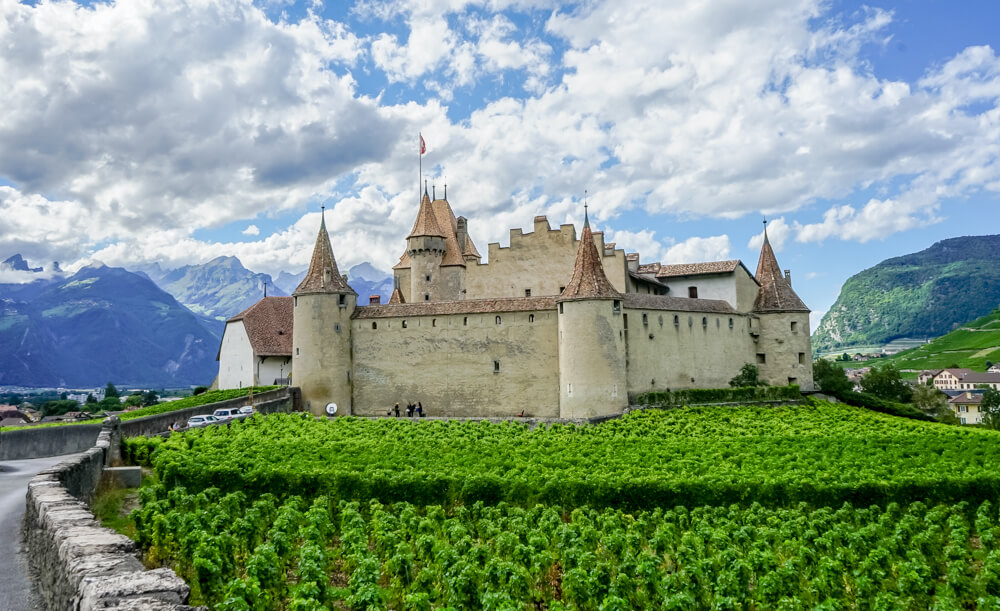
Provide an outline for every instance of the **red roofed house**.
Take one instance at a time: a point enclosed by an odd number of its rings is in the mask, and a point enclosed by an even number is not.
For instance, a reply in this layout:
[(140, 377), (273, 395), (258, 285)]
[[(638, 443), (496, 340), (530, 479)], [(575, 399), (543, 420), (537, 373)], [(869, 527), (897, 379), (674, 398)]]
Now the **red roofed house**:
[(218, 387), (223, 389), (272, 384), (278, 379), (288, 377), (291, 371), (293, 316), (293, 299), (289, 297), (265, 297), (249, 308), (227, 320), (217, 359), (220, 363)]

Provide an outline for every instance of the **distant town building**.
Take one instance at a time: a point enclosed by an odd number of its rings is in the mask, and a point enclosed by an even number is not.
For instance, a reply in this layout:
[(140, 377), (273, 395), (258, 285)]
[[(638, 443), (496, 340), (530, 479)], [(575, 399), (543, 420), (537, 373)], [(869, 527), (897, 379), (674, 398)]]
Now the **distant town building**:
[(969, 390), (988, 387), (1000, 390), (1000, 373), (979, 372), (969, 369), (953, 369), (943, 369), (932, 378), (934, 386), (941, 390)]
[(983, 397), (983, 392), (970, 392), (966, 391), (955, 397), (951, 398), (948, 402), (951, 407), (962, 424), (982, 424), (982, 414), (980, 407)]

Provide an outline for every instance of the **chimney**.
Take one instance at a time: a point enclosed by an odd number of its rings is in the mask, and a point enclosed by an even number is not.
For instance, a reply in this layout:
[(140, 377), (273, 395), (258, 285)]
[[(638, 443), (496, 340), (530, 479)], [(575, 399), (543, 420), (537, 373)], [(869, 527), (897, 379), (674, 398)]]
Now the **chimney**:
[(461, 215), (457, 220), (457, 230), (456, 235), (460, 254), (464, 252), (466, 248), (467, 236), (467, 218)]
[(786, 281), (789, 286), (791, 286), (791, 275), (790, 270), (786, 269), (785, 271), (784, 269), (785, 279)]
[(639, 264), (639, 253), (627, 253), (626, 256), (626, 262), (628, 271), (633, 273), (637, 273)]
[(370, 295), (369, 300), (369, 305), (380, 305), (380, 295), (375, 294), (377, 295)]

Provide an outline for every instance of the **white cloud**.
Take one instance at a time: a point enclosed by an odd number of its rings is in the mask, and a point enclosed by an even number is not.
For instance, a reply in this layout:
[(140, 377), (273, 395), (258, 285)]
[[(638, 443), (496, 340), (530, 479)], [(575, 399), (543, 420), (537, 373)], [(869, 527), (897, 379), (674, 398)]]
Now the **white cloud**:
[[(767, 231), (768, 239), (774, 251), (779, 252), (783, 249), (786, 242), (792, 235), (794, 227), (787, 223), (784, 217), (769, 220), (767, 226)], [(751, 237), (748, 242), (747, 247), (752, 250), (757, 251), (763, 246), (764, 231), (762, 228), (761, 232)]]
[(617, 248), (622, 248), (629, 252), (638, 252), (642, 263), (660, 262), (666, 250), (663, 244), (655, 238), (656, 231), (650, 230), (642, 230), (637, 232), (608, 230), (606, 242), (615, 242)]
[(727, 260), (731, 258), (731, 245), (728, 234), (704, 238), (700, 237), (693, 237), (674, 245), (667, 249), (662, 262), (666, 264), (701, 262)]
[(243, 235), (253, 236), (260, 235), (260, 230), (256, 225), (252, 224), (245, 228), (242, 232)]

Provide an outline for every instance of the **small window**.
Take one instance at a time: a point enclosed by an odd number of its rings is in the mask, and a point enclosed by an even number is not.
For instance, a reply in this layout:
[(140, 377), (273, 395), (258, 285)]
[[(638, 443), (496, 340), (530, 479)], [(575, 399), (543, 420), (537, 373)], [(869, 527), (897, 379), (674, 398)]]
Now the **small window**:
[(407, 328), (407, 322), (406, 320), (402, 320), (401, 325), (403, 329)]
[(432, 327), (436, 327), (436, 319), (432, 319)]
[(662, 327), (663, 323), (663, 317), (664, 316), (660, 315), (658, 317), (658, 322), (661, 327)]
[(968, 409), (967, 406), (963, 405), (960, 405), (959, 408), (959, 412), (962, 413), (967, 413)]
[(695, 286), (690, 286), (692, 287), (688, 287), (688, 294), (689, 298), (698, 298), (698, 288)]
[(560, 286), (559, 289), (559, 293), (561, 294), (565, 289), (565, 287), (564, 286)]
[(707, 321), (707, 317), (703, 317), (702, 320), (702, 326), (706, 328), (707, 328), (708, 324)]
[(562, 314), (564, 311), (564, 307), (563, 309), (564, 304), (563, 303), (559, 303), (559, 307), (558, 309), (560, 314)]
[(648, 317), (646, 313), (643, 313), (642, 316), (642, 322), (643, 326), (648, 326)]
[(372, 322), (372, 329), (375, 330), (377, 329), (377, 322)]
[(463, 326), (467, 326), (468, 322), (468, 317), (464, 317), (463, 320)]
[(524, 290), (524, 296), (526, 297), (530, 297), (531, 295), (531, 289), (529, 288)]
[(425, 275), (425, 281), (429, 282), (431, 279), (431, 275)]
[(293, 298), (293, 307), (297, 307), (297, 296), (296, 296), (294, 297)]
[(535, 318), (534, 314), (529, 314), (528, 321), (529, 319), (529, 323), (533, 323), (535, 319)]
[(620, 300), (614, 300), (613, 303), (613, 313), (620, 313), (621, 311), (621, 304)]
[(679, 326), (679, 317), (678, 315), (674, 315), (673, 318), (673, 322), (674, 326)]
[(689, 327), (693, 327), (693, 317), (689, 316), (688, 319), (688, 323)]
[(296, 356), (299, 356), (300, 354), (299, 350), (301, 349), (297, 348), (296, 349)]
[(494, 360), (493, 363), (493, 372), (495, 373), (499, 373), (500, 371), (500, 361), (498, 360)]
[(967, 424), (966, 418), (962, 417), (964, 418), (960, 418), (961, 425), (962, 424)]
[(338, 305), (341, 306), (345, 306), (346, 304), (346, 295), (342, 294), (341, 293), (338, 297)]
[(756, 356), (756, 360), (757, 364), (765, 364), (766, 362), (766, 357), (765, 353), (757, 353)]
[(797, 325), (798, 325), (797, 321), (791, 321), (790, 324), (790, 330), (793, 332), (797, 332)]
[(498, 325), (502, 324), (502, 320), (501, 316), (497, 315), (495, 318), (495, 323)]
[(788, 380), (788, 385), (795, 385), (799, 382), (797, 382), (797, 378), (793, 377), (789, 377)]
[(732, 329), (734, 328), (734, 322), (733, 318), (729, 318), (728, 322), (729, 324), (729, 328)]
[(718, 318), (716, 318), (716, 324), (717, 328), (720, 328), (721, 324), (720, 319)]
[(798, 352), (798, 364), (800, 365), (804, 365), (805, 363), (805, 354), (804, 352), (800, 352), (799, 354)]
[(334, 328), (335, 332), (340, 333), (341, 331), (341, 326), (339, 323), (335, 323)]
[(429, 294), (425, 293), (424, 295), (424, 299), (425, 301), (429, 301)]

